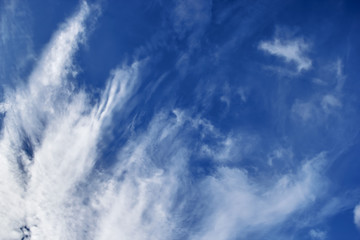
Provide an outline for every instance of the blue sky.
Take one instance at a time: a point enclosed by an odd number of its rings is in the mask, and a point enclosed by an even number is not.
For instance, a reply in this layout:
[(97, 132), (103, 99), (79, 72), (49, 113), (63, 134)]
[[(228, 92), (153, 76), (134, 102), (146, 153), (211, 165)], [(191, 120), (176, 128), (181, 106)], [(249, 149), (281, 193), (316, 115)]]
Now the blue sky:
[(360, 239), (360, 191), (359, 80), (360, 5), (358, 1), (217, 1), (205, 0), (161, 1), (114, 1), (40, 1), (0, 0), (0, 129), (0, 239), (163, 239), (220, 240), (224, 239), (317, 240)]

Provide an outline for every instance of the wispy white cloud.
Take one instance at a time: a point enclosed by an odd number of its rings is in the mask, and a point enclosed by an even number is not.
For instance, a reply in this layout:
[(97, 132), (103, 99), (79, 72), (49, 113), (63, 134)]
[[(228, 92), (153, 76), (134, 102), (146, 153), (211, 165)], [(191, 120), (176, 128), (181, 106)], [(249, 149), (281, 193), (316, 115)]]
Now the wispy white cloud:
[(271, 186), (255, 181), (249, 176), (245, 170), (240, 169), (220, 168), (217, 176), (208, 179), (209, 186), (208, 190), (213, 197), (213, 201), (210, 208), (214, 209), (205, 221), (201, 232), (194, 237), (194, 239), (220, 239), (245, 238), (250, 234), (265, 234), (273, 227), (287, 219), (288, 217), (312, 203), (321, 195), (321, 188), (326, 186), (314, 185), (321, 177), (321, 170), (325, 161), (324, 154), (321, 154), (303, 164), (296, 174), (286, 174), (282, 176), (277, 180), (272, 182)]
[(0, 76), (2, 83), (9, 83), (15, 80), (19, 80), (21, 74), (24, 69), (34, 58), (33, 46), (31, 28), (31, 17), (29, 11), (27, 2), (20, 2), (15, 0), (13, 1), (1, 1), (0, 6)]
[(78, 13), (71, 18), (67, 20), (67, 22), (61, 26), (59, 31), (55, 34), (50, 43), (45, 49), (35, 69), (32, 73), (29, 80), (30, 82), (30, 89), (34, 95), (39, 90), (39, 86), (57, 86), (65, 83), (64, 80), (70, 74), (76, 74), (72, 64), (72, 58), (79, 46), (84, 40), (86, 28), (85, 22), (91, 10), (87, 3), (83, 2)]
[(181, 38), (185, 37), (186, 33), (190, 35), (189, 40), (189, 47), (191, 48), (196, 47), (199, 43), (197, 37), (199, 37), (205, 30), (206, 25), (208, 24), (211, 18), (211, 5), (212, 5), (211, 1), (205, 0), (195, 1), (197, 2), (191, 1), (186, 0), (184, 1), (177, 1), (174, 11), (174, 26), (175, 30)]
[(239, 94), (241, 98), (242, 102), (244, 102), (244, 104), (247, 100), (249, 93), (249, 89), (242, 87), (240, 87), (237, 92), (237, 94)]
[(263, 41), (259, 43), (259, 49), (260, 49), (270, 54), (281, 58), (288, 63), (295, 63), (298, 73), (304, 70), (308, 70), (312, 65), (312, 61), (306, 55), (306, 53), (309, 49), (309, 45), (304, 40), (300, 38), (294, 39), (283, 39), (276, 37), (270, 41)]
[[(342, 99), (342, 88), (345, 81), (345, 77), (342, 70), (343, 66), (341, 60), (337, 60), (331, 66), (326, 68), (328, 72), (335, 76), (333, 80), (334, 83), (332, 87), (328, 86), (326, 92), (321, 94), (317, 93), (313, 94), (309, 99), (305, 100), (296, 99), (293, 105), (291, 110), (293, 115), (300, 118), (303, 122), (308, 122), (308, 120), (316, 120), (312, 123), (317, 123), (325, 121), (329, 115), (337, 115), (343, 106)], [(315, 83), (324, 86), (328, 83), (318, 79)], [(327, 80), (330, 81), (330, 79)]]
[[(20, 239), (26, 234), (36, 239), (227, 239), (239, 236), (247, 236), (252, 233), (263, 234), (313, 203), (326, 190), (326, 182), (322, 176), (322, 169), (327, 160), (325, 154), (320, 154), (310, 159), (305, 159), (299, 167), (264, 180), (254, 178), (243, 165), (227, 166), (230, 159), (239, 164), (241, 156), (254, 151), (258, 137), (241, 133), (223, 133), (208, 120), (183, 110), (162, 111), (154, 116), (145, 130), (129, 138), (122, 148), (117, 149), (117, 155), (110, 169), (94, 169), (101, 152), (98, 146), (105, 137), (105, 130), (117, 126), (112, 119), (114, 112), (123, 110), (139, 84), (141, 62), (117, 68), (111, 73), (104, 91), (95, 103), (91, 103), (91, 95), (73, 86), (68, 79), (77, 75), (73, 58), (80, 44), (84, 42), (88, 31), (86, 21), (92, 14), (92, 7), (83, 2), (76, 14), (60, 27), (42, 54), (27, 84), (18, 86), (15, 90), (7, 89), (5, 100), (0, 109), (5, 112), (0, 143), (0, 239)], [(209, 159), (207, 163), (215, 165), (213, 173), (202, 176), (196, 182), (191, 176), (191, 165), (204, 151)], [(281, 151), (274, 153), (274, 159), (292, 155)], [(214, 139), (216, 144), (205, 143), (204, 139)], [(192, 138), (195, 133), (200, 135), (200, 142)], [(327, 100), (326, 105), (334, 105), (332, 101)], [(192, 226), (191, 221), (196, 222), (196, 226)]]
[(360, 229), (360, 205), (357, 205), (354, 209), (354, 222), (356, 226)]
[(311, 229), (309, 232), (310, 237), (315, 240), (323, 240), (327, 238), (327, 233), (324, 231), (323, 231), (316, 229)]
[(278, 162), (278, 161), (282, 162), (287, 161), (285, 162), (289, 162), (293, 159), (294, 155), (291, 149), (287, 149), (282, 147), (278, 148), (277, 148), (269, 154), (268, 155), (268, 162), (269, 166), (273, 166), (273, 164)]
[(171, 16), (173, 27), (179, 38), (187, 40), (187, 49), (181, 53), (177, 61), (176, 66), (178, 70), (181, 77), (188, 71), (190, 60), (194, 50), (200, 47), (200, 40), (206, 29), (211, 20), (211, 10), (212, 2), (208, 0), (204, 0), (194, 1), (184, 0), (186, 1), (176, 1), (175, 7)]
[[(194, 151), (194, 146), (189, 141), (188, 135), (193, 131), (199, 131), (198, 127), (204, 128), (204, 134), (221, 134), (204, 120), (189, 117), (186, 112), (176, 110), (175, 118), (163, 113), (156, 116), (150, 124), (148, 130), (139, 136), (135, 136), (119, 153), (117, 163), (112, 175), (104, 178), (103, 182), (94, 191), (91, 204), (98, 213), (98, 217), (94, 224), (96, 239), (115, 239), (120, 236), (125, 239), (146, 239), (150, 237), (158, 239), (180, 238), (197, 239), (227, 239), (237, 236), (246, 236), (254, 232), (264, 234), (300, 210), (304, 209), (321, 196), (326, 185), (321, 176), (323, 165), (326, 161), (325, 155), (321, 154), (314, 158), (306, 161), (296, 173), (287, 173), (275, 179), (269, 179), (267, 183), (258, 181), (247, 174), (246, 168), (236, 168), (218, 167), (215, 175), (206, 177), (200, 183), (190, 182), (187, 178), (189, 171), (187, 167), (191, 160), (190, 156)], [(200, 225), (194, 229), (190, 226), (182, 226), (185, 219), (200, 217)], [(323, 181), (324, 185), (315, 184)]]
[(98, 203), (97, 207), (100, 214), (96, 235), (96, 239), (118, 239), (119, 237), (123, 239), (170, 239), (175, 237), (181, 214), (177, 218), (175, 212), (181, 213), (181, 204), (176, 205), (176, 198), (179, 187), (181, 174), (185, 172), (184, 166), (188, 157), (188, 153), (178, 135), (183, 123), (180, 118), (170, 119), (165, 114), (160, 114), (152, 120), (148, 130), (143, 134), (134, 138), (119, 152), (118, 159), (111, 181), (105, 182), (105, 186), (95, 198)]
[(321, 104), (324, 110), (327, 112), (332, 108), (340, 108), (342, 105), (339, 99), (333, 95), (329, 94), (327, 95), (325, 95), (322, 99)]
[(119, 68), (113, 71), (108, 84), (98, 103), (92, 106), (86, 93), (82, 91), (74, 91), (74, 87), (67, 81), (69, 74), (73, 73), (73, 56), (79, 45), (83, 42), (86, 31), (85, 19), (91, 14), (91, 6), (83, 1), (78, 12), (66, 22), (54, 36), (42, 55), (26, 86), (20, 86), (14, 91), (8, 89), (5, 101), (2, 105), (6, 114), (4, 119), (0, 147), (1, 161), (0, 192), (2, 200), (0, 210), (0, 238), (5, 239), (20, 239), (24, 233), (25, 226), (30, 229), (32, 238), (43, 239), (50, 237), (54, 239), (77, 239), (86, 224), (82, 216), (83, 208), (81, 202), (77, 201), (76, 189), (91, 171), (97, 157), (97, 145), (101, 138), (102, 130), (111, 119), (111, 114), (123, 106), (136, 84), (138, 62), (129, 67)]
[(318, 119), (319, 117), (319, 111), (315, 104), (314, 103), (310, 101), (308, 102), (297, 100), (296, 100), (292, 107), (292, 115), (293, 113), (296, 117), (300, 117), (301, 120), (306, 122), (307, 121), (313, 119)]
[(55, 119), (49, 122), (43, 137), (41, 145), (35, 153), (34, 163), (28, 168), (32, 178), (28, 181), (26, 201), (27, 207), (28, 222), (32, 224), (32, 235), (45, 237), (50, 231), (60, 239), (70, 239), (76, 235), (70, 235), (79, 232), (76, 228), (84, 229), (84, 222), (79, 220), (76, 216), (76, 211), (83, 211), (83, 206), (77, 202), (73, 195), (76, 194), (76, 188), (87, 176), (90, 173), (97, 158), (97, 146), (102, 137), (102, 131), (110, 120), (115, 107), (119, 108), (127, 100), (128, 94), (132, 92), (128, 85), (130, 81), (132, 82), (136, 81), (136, 64), (132, 68), (126, 69), (117, 69), (112, 76), (106, 89), (102, 96), (99, 104), (89, 109), (90, 106), (84, 93), (80, 93), (72, 97), (71, 102), (64, 106), (66, 110), (57, 115)]

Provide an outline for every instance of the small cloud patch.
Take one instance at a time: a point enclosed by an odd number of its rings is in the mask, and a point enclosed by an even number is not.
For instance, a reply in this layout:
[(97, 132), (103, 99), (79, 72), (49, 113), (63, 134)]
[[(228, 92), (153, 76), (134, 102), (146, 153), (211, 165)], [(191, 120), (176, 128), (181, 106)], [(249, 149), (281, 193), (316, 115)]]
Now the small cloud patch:
[(295, 63), (298, 73), (299, 72), (310, 69), (312, 62), (305, 54), (309, 50), (309, 45), (301, 38), (289, 40), (281, 39), (276, 36), (273, 40), (260, 42), (258, 48), (274, 56), (282, 58), (285, 62), (290, 63)]

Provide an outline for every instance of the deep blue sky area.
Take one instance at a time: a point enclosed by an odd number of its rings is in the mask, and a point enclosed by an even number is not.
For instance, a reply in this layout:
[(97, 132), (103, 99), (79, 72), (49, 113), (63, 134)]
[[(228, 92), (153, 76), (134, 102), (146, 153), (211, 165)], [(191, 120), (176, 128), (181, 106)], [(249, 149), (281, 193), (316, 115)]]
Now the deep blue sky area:
[(360, 239), (360, 100), (359, 96), (360, 84), (360, 0), (277, 0), (271, 1), (221, 0), (134, 0), (130, 1), (112, 0), (71, 1), (41, 0), (0, 0), (0, 110), (1, 128), (0, 151), (0, 204), (0, 239), (214, 239), (327, 240)]

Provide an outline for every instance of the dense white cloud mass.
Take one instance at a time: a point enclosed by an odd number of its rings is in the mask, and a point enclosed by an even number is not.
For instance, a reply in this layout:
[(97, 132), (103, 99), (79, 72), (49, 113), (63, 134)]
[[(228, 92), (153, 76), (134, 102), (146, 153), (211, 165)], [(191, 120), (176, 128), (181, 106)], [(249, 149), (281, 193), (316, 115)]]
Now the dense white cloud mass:
[(293, 39), (289, 40), (281, 39), (276, 37), (271, 41), (264, 41), (260, 42), (259, 47), (262, 50), (268, 53), (282, 58), (287, 62), (291, 62), (296, 64), (297, 70), (299, 72), (303, 70), (307, 70), (312, 66), (312, 62), (305, 54), (309, 47), (307, 43), (302, 39)]
[[(106, 240), (117, 239), (165, 239), (248, 239), (250, 234), (261, 239), (274, 228), (307, 208), (325, 193), (328, 184), (322, 173), (327, 163), (327, 156), (324, 152), (302, 159), (298, 165), (275, 174), (268, 174), (258, 171), (259, 179), (250, 174), (247, 168), (240, 165), (230, 165), (235, 161), (240, 162), (243, 156), (256, 151), (255, 147), (262, 137), (251, 133), (232, 132), (226, 135), (208, 120), (185, 109), (163, 109), (157, 112), (145, 129), (129, 137), (124, 144), (116, 149), (116, 156), (110, 167), (96, 167), (102, 152), (99, 146), (106, 138), (107, 130), (117, 127), (113, 117), (115, 113), (123, 113), (131, 98), (135, 97), (141, 81), (141, 70), (145, 61), (136, 61), (129, 66), (115, 68), (110, 74), (105, 89), (95, 101), (91, 94), (73, 85), (70, 80), (76, 77), (74, 55), (86, 38), (87, 32), (87, 19), (93, 15), (92, 7), (83, 1), (78, 11), (61, 26), (43, 52), (26, 84), (20, 85), (14, 90), (8, 88), (0, 109), (4, 114), (0, 143), (0, 239), (55, 239), (63, 240), (82, 239)], [(270, 42), (261, 42), (260, 48), (297, 65), (298, 72), (311, 68), (311, 60), (304, 55), (307, 45), (302, 40), (286, 41), (275, 39)], [(295, 102), (291, 110), (305, 121), (311, 119), (316, 111), (341, 108), (342, 104), (337, 95), (329, 93), (318, 100), (316, 108), (312, 102)], [(193, 156), (207, 158), (213, 168), (211, 174), (205, 174), (196, 182), (191, 175), (193, 161), (200, 161)], [(263, 160), (263, 165), (271, 167), (281, 160), (292, 159), (294, 155), (290, 149), (278, 147)], [(180, 5), (176, 8), (180, 19), (178, 24), (190, 27), (191, 20), (184, 12), (185, 6)], [(323, 232), (313, 230), (309, 233), (313, 239), (325, 239)], [(355, 223), (360, 226), (360, 210), (358, 206), (355, 210)], [(240, 89), (239, 94), (243, 102), (247, 101), (247, 91)], [(215, 141), (196, 141), (191, 138), (196, 132), (201, 140), (210, 139)], [(194, 11), (203, 8), (195, 4)], [(197, 18), (204, 19), (200, 13)]]

